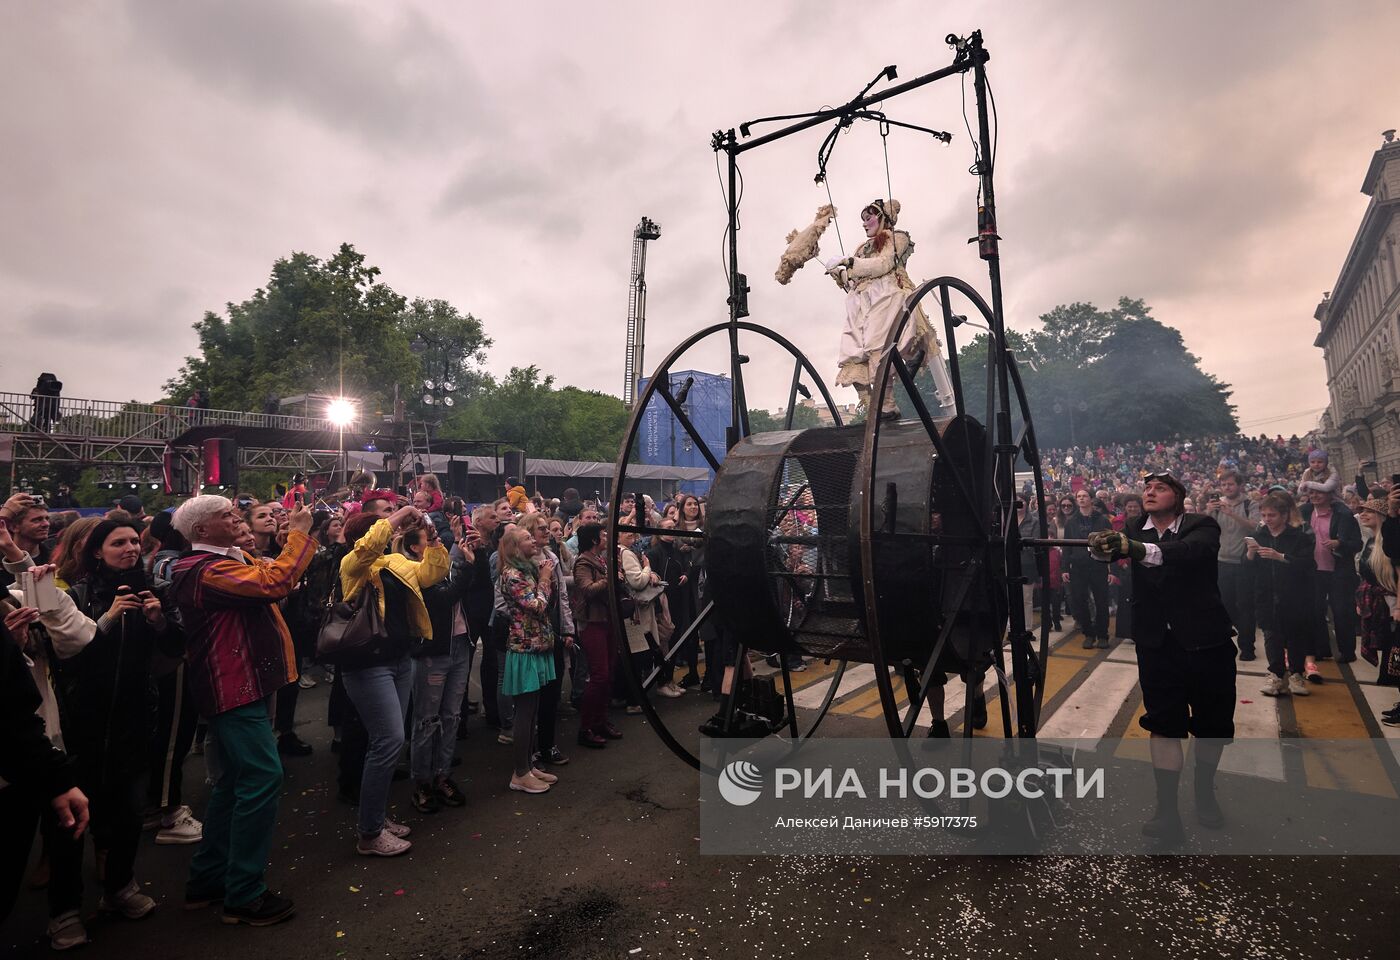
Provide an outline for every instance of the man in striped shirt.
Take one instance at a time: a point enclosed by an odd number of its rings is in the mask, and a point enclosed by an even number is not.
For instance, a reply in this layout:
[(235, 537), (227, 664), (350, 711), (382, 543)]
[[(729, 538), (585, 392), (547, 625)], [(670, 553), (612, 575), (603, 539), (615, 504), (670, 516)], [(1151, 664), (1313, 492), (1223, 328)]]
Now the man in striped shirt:
[(294, 910), (291, 900), (268, 891), (264, 878), (275, 826), (283, 773), (269, 716), (269, 700), (283, 685), (297, 681), (296, 659), (290, 634), (277, 605), (293, 591), (316, 552), (315, 542), (308, 536), (312, 514), (301, 504), (289, 516), (287, 543), (277, 559), (256, 559), (235, 546), (244, 521), (228, 499), (209, 495), (192, 498), (177, 510), (172, 521), (193, 547), (176, 561), (171, 572), (172, 589), (184, 622), (191, 693), (215, 743), (223, 769), (212, 792), (204, 823), (204, 839), (192, 862), (186, 893), (187, 908), (223, 901), (223, 922), (262, 926), (285, 920)]

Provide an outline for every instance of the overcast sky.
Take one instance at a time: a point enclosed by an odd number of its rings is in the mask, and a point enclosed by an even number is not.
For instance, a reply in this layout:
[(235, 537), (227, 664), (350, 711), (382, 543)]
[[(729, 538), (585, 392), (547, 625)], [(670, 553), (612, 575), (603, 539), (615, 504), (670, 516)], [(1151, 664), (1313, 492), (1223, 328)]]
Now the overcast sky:
[[(1082, 299), (1110, 307), (1121, 293), (1146, 299), (1159, 319), (1179, 328), (1207, 370), (1233, 385), (1245, 431), (1303, 431), (1314, 424), (1327, 392), (1312, 309), (1333, 284), (1366, 202), (1358, 187), (1382, 129), (1400, 125), (1400, 4), (1390, 3), (778, 3), (430, 4), (266, 0), (5, 5), (1, 13), (0, 324), (0, 385), (27, 393), (41, 369), (56, 372), (72, 397), (153, 399), (195, 343), (192, 322), (265, 284), (272, 261), (299, 249), (325, 257), (352, 241), (403, 295), (444, 298), (486, 322), (493, 372), (534, 362), (563, 382), (620, 394), (631, 232), (643, 213), (662, 224), (649, 258), (648, 368), (686, 334), (726, 316), (720, 248), (725, 214), (709, 134), (761, 115), (809, 110), (850, 98), (886, 63), (907, 79), (948, 64), (945, 33), (984, 29), (1000, 123), (998, 184), (1008, 325), (1024, 330), (1054, 304)], [(840, 292), (812, 268), (781, 288), (771, 277), (787, 231), (808, 222), (826, 193), (812, 183), (821, 130), (746, 155), (740, 266), (750, 276), (752, 318), (794, 338), (830, 380), (843, 310)], [(975, 185), (957, 81), (946, 81), (888, 103), (891, 117), (954, 132), (951, 146), (899, 131), (889, 137), (892, 188), (918, 249), (909, 269), (915, 280), (952, 273), (986, 290), (985, 268), (965, 241), (975, 230)], [(847, 249), (859, 240), (858, 209), (886, 189), (879, 135), (865, 123), (840, 140), (829, 174)], [(774, 408), (785, 400), (787, 369), (755, 359), (750, 399)], [(839, 253), (833, 228), (822, 254)]]

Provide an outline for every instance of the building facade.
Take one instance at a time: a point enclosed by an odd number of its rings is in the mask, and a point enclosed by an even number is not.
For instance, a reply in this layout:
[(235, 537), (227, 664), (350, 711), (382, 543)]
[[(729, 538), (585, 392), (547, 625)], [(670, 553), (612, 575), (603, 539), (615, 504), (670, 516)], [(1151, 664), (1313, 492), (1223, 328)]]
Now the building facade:
[(1325, 293), (1314, 314), (1321, 327), (1314, 343), (1323, 350), (1329, 386), (1329, 407), (1322, 417), (1321, 431), (1342, 477), (1349, 480), (1365, 464), (1368, 479), (1400, 472), (1400, 215), (1400, 143), (1390, 129), (1371, 161), (1360, 189), (1371, 198), (1333, 289)]

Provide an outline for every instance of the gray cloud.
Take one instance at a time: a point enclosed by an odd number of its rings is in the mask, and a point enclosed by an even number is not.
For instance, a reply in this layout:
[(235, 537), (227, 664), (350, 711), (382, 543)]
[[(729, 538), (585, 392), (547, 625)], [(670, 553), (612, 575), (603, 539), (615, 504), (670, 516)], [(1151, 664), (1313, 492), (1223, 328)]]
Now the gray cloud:
[[(1365, 203), (1356, 190), (1380, 130), (1395, 125), (1400, 69), (1389, 47), (1400, 21), (1395, 4), (1024, 4), (930, 9), (915, 1), (882, 5), (876, 17), (836, 16), (809, 4), (496, 8), (446, 4), (197, 2), (111, 6), (24, 5), (0, 38), (0, 125), (8, 134), (0, 174), (0, 294), (7, 305), (0, 331), (25, 343), (4, 367), (7, 382), (27, 388), (40, 369), (54, 368), (74, 396), (154, 396), (195, 344), (190, 323), (263, 284), (273, 259), (299, 249), (324, 256), (353, 241), (403, 294), (444, 297), (486, 322), (494, 370), (533, 363), (577, 386), (619, 392), (631, 230), (643, 213), (663, 224), (649, 261), (649, 363), (697, 328), (724, 318), (723, 209), (709, 134), (747, 119), (844, 101), (888, 62), (907, 79), (949, 62), (942, 35), (981, 26), (987, 35), (1000, 124), (998, 184), (1009, 322), (1023, 329), (1058, 302), (1144, 296), (1214, 374), (1234, 383), (1245, 422), (1323, 405), (1326, 389), (1311, 307), (1333, 282)], [(839, 293), (814, 270), (779, 288), (771, 276), (787, 230), (805, 223), (827, 194), (811, 183), (820, 129), (745, 155), (740, 265), (750, 278), (753, 319), (787, 334), (830, 373), (843, 310)], [(985, 268), (965, 241), (975, 226), (975, 183), (955, 80), (889, 102), (891, 116), (954, 131), (948, 148), (912, 134), (890, 136), (891, 181), (917, 245), (914, 279), (954, 273), (986, 290)], [(883, 150), (873, 125), (860, 125), (839, 143), (830, 178), (846, 247), (860, 239), (854, 211), (886, 188)], [(751, 370), (750, 398), (767, 407), (786, 402), (786, 373)]]
[(191, 79), (214, 92), (252, 100), (262, 107), (282, 104), (332, 128), (347, 131), (380, 148), (408, 149), (452, 143), (468, 136), (489, 113), (479, 82), (460, 49), (421, 12), (397, 5), (364, 10), (322, 0), (283, 3), (278, 0), (244, 0), (236, 5), (210, 0), (187, 0), (174, 4), (135, 0), (128, 7), (136, 47), (146, 47), (174, 63)]

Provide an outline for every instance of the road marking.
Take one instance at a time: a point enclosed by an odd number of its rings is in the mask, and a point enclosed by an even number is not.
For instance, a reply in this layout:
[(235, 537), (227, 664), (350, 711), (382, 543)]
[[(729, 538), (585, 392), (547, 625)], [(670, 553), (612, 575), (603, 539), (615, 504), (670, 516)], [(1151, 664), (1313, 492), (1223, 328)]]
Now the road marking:
[(1104, 736), (1123, 702), (1137, 684), (1137, 670), (1135, 666), (1105, 660), (1098, 663), (1080, 686), (1042, 724), (1039, 737), (1043, 739), (1089, 739), (1096, 742)]
[[(869, 664), (849, 664), (837, 688), (833, 703), (874, 681), (874, 667)], [(829, 684), (820, 686), (809, 686), (794, 693), (794, 704), (800, 708), (815, 709), (820, 707), (829, 688)]]

